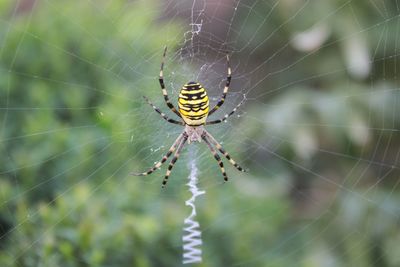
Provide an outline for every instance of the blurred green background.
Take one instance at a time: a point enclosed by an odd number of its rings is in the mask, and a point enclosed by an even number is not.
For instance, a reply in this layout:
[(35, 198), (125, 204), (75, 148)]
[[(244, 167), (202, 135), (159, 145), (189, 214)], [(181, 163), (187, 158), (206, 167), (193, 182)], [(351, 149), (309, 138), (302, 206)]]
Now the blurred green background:
[[(400, 266), (399, 189), (399, 100), (400, 1), (295, 1), (291, 0), (237, 1), (67, 1), (0, 0), (0, 221), (0, 266), (182, 266), (182, 221), (191, 213), (184, 203), (190, 196), (186, 184), (190, 162), (195, 159), (199, 172), (200, 187), (208, 192), (197, 199), (197, 212), (202, 231), (203, 266), (363, 266)], [(144, 94), (166, 111), (157, 79), (164, 45), (170, 47), (164, 72), (171, 99), (175, 102), (181, 85), (189, 80), (198, 79), (208, 89), (213, 101), (221, 94), (226, 73), (225, 52), (232, 54), (233, 80), (230, 94), (219, 116), (231, 110), (245, 95), (246, 101), (236, 116), (220, 126), (210, 126), (210, 131), (240, 164), (251, 170), (245, 174), (239, 173), (225, 160), (230, 181), (224, 185), (216, 162), (203, 143), (188, 146), (173, 170), (167, 188), (162, 190), (161, 183), (165, 168), (148, 177), (132, 177), (129, 172), (146, 170), (166, 152), (183, 128), (167, 124), (141, 99)]]

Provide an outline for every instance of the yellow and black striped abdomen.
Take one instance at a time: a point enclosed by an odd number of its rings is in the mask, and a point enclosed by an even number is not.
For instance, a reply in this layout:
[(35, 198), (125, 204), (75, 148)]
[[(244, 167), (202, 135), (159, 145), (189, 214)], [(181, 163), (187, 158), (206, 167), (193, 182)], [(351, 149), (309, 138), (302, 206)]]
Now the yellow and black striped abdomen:
[(197, 126), (204, 125), (206, 121), (209, 110), (209, 101), (206, 90), (202, 86), (201, 84), (193, 82), (189, 82), (183, 86), (180, 92), (178, 100), (179, 111), (186, 124), (190, 126)]

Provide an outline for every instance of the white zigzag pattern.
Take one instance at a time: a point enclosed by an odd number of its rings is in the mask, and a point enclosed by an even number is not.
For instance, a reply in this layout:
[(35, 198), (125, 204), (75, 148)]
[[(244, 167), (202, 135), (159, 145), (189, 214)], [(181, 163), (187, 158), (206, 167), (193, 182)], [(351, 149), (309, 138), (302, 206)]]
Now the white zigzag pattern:
[(191, 198), (185, 202), (186, 206), (191, 206), (192, 210), (191, 214), (184, 220), (184, 225), (187, 226), (183, 229), (185, 233), (182, 238), (183, 244), (183, 264), (196, 263), (200, 263), (202, 260), (202, 250), (198, 247), (202, 245), (201, 232), (199, 229), (199, 223), (193, 219), (196, 215), (196, 209), (194, 204), (196, 197), (200, 195), (205, 194), (205, 191), (199, 191), (197, 184), (197, 176), (198, 170), (195, 163), (195, 160), (192, 160), (190, 164), (191, 164), (191, 172), (189, 176), (189, 181), (188, 183), (189, 189), (192, 194)]

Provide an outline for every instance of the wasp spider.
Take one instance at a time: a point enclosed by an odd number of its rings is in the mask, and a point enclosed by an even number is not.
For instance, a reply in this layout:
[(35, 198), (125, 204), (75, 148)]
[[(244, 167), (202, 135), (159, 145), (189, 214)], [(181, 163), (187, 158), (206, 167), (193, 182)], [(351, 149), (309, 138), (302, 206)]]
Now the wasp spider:
[(237, 164), (212, 135), (207, 132), (203, 125), (217, 124), (223, 122), (237, 110), (244, 100), (243, 100), (229, 113), (225, 115), (222, 119), (207, 121), (207, 117), (212, 114), (221, 107), (225, 100), (231, 81), (231, 71), (228, 54), (227, 59), (228, 73), (225, 86), (221, 97), (215, 106), (210, 111), (209, 106), (209, 99), (206, 91), (200, 83), (194, 82), (190, 82), (186, 84), (181, 88), (178, 100), (179, 112), (170, 101), (165, 86), (163, 76), (163, 70), (167, 47), (165, 47), (159, 77), (159, 81), (166, 105), (181, 119), (178, 121), (170, 118), (152, 103), (148, 98), (144, 97), (147, 103), (169, 123), (177, 124), (185, 127), (184, 131), (180, 134), (168, 151), (162, 158), (161, 161), (157, 162), (154, 166), (147, 171), (142, 173), (132, 173), (132, 175), (140, 176), (149, 175), (159, 168), (174, 152), (174, 156), (169, 165), (166, 174), (162, 183), (162, 187), (165, 187), (173, 167), (180, 155), (180, 153), (187, 141), (189, 143), (204, 140), (214, 157), (218, 163), (225, 181), (227, 181), (228, 177), (225, 171), (223, 163), (220, 157), (217, 153), (216, 149), (237, 169), (244, 172), (245, 170)]

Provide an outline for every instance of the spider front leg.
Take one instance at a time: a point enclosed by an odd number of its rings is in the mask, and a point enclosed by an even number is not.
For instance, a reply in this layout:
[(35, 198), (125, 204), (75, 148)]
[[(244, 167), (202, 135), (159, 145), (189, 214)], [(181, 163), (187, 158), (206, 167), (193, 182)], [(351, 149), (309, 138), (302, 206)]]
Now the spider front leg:
[(167, 91), (165, 87), (164, 79), (163, 75), (163, 71), (165, 59), (166, 54), (167, 50), (167, 46), (165, 46), (163, 54), (163, 58), (161, 64), (159, 77), (159, 81), (165, 101), (168, 107), (179, 117), (181, 117), (181, 115), (170, 101), (168, 95)]
[(224, 180), (225, 182), (228, 181), (228, 177), (225, 171), (225, 169), (222, 161), (220, 157), (217, 153), (215, 149), (213, 148), (211, 144), (208, 140), (204, 134), (202, 137), (202, 138), (205, 142), (210, 150), (214, 157), (217, 161), (221, 171), (224, 177)]
[(222, 106), (225, 100), (231, 81), (231, 69), (230, 64), (229, 55), (226, 55), (227, 63), (228, 70), (227, 73), (226, 83), (224, 88), (223, 93), (220, 99), (214, 108), (213, 108), (209, 111), (208, 115), (210, 115), (213, 113)]
[(154, 166), (147, 171), (142, 173), (131, 173), (131, 175), (138, 176), (144, 176), (148, 175), (152, 173), (156, 170), (160, 168), (165, 161), (170, 157), (172, 153), (176, 150), (177, 146), (180, 146), (184, 136), (184, 134), (183, 133), (178, 136), (178, 137), (168, 151), (162, 158), (161, 161), (157, 162)]
[(173, 119), (171, 119), (166, 115), (150, 101), (147, 97), (143, 96), (143, 97), (146, 101), (156, 112), (160, 114), (162, 118), (166, 120), (166, 121), (171, 123), (180, 125), (184, 126), (184, 123), (179, 121), (177, 121)]
[(231, 157), (225, 150), (212, 135), (207, 132), (205, 132), (205, 138), (210, 140), (213, 145), (215, 145), (215, 146), (228, 160), (237, 170), (244, 172), (246, 172), (246, 170), (244, 169), (235, 162)]
[(188, 136), (184, 131), (182, 139), (183, 137), (183, 139), (179, 146), (178, 147), (174, 155), (174, 156), (169, 165), (165, 176), (162, 183), (162, 188), (165, 188), (166, 185), (172, 169), (177, 160), (179, 159), (180, 153), (184, 146), (188, 138)]

